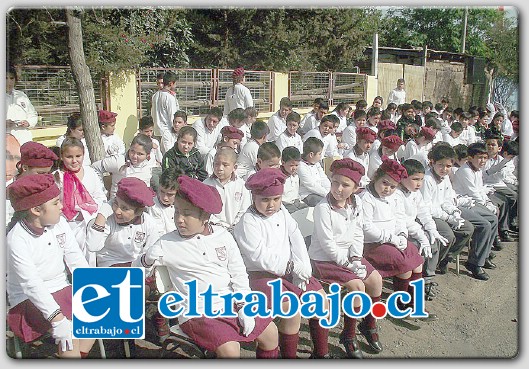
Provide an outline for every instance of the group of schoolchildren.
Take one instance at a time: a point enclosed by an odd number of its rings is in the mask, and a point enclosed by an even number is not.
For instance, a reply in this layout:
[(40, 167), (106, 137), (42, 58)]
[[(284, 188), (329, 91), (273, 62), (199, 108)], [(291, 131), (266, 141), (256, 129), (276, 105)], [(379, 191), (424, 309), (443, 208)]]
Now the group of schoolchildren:
[[(216, 107), (190, 126), (184, 111), (175, 110), (169, 131), (155, 137), (152, 117), (141, 117), (138, 131), (127, 151), (123, 142), (114, 132), (117, 114), (102, 110), (98, 113), (106, 157), (90, 164), (79, 115), (72, 115), (56, 152), (34, 141), (22, 145), (18, 176), (8, 185), (7, 288), (9, 302), (8, 323), (11, 330), (27, 343), (50, 331), (58, 346), (58, 357), (86, 357), (95, 341), (71, 339), (71, 288), (66, 273), (76, 267), (145, 267), (147, 287), (155, 289), (153, 276), (156, 266), (165, 265), (175, 290), (186, 296), (186, 281), (195, 280), (198, 287), (218, 293), (260, 291), (266, 295), (270, 306), (271, 287), (266, 283), (280, 277), (282, 288), (300, 296), (308, 290), (327, 295), (322, 284), (338, 283), (347, 291), (365, 291), (375, 303), (381, 299), (383, 278), (392, 278), (394, 291), (411, 291), (410, 282), (424, 277), (427, 301), (439, 293), (434, 276), (447, 273), (449, 263), (469, 244), (467, 268), (475, 279), (488, 280), (486, 269), (495, 269), (493, 250), (502, 250), (501, 241), (517, 240), (517, 198), (518, 112), (509, 114), (511, 132), (505, 132), (505, 114), (495, 113), (486, 128), (479, 131), (474, 127), (482, 122), (477, 109), (465, 112), (440, 104), (421, 103), (403, 104), (382, 110), (383, 99), (378, 96), (370, 107), (361, 99), (353, 110), (348, 104), (339, 104), (331, 114), (324, 99), (315, 99), (313, 111), (301, 118), (288, 98), (282, 98), (279, 110), (266, 122), (258, 119), (255, 108), (236, 108), (226, 113)], [(297, 358), (301, 315), (276, 320), (248, 317), (239, 303), (235, 318), (179, 318), (180, 327), (196, 344), (221, 358), (240, 357), (240, 342), (256, 342), (256, 358)], [(359, 322), (346, 314), (339, 338), (349, 358), (363, 358), (356, 331), (363, 335), (374, 353), (383, 351), (375, 317), (369, 314)], [(329, 358), (328, 332), (315, 317), (307, 322), (313, 347), (311, 358)], [(313, 206), (314, 229), (309, 241), (305, 240), (291, 213)], [(169, 335), (166, 319), (159, 315), (154, 316), (160, 337)], [(221, 309), (224, 302), (219, 297), (209, 309)], [(397, 301), (402, 310), (415, 304)], [(109, 192), (102, 183), (110, 176)], [(355, 298), (354, 310), (360, 310), (360, 301)], [(429, 312), (428, 321), (436, 320), (436, 315)], [(198, 313), (206, 308), (199, 302)]]

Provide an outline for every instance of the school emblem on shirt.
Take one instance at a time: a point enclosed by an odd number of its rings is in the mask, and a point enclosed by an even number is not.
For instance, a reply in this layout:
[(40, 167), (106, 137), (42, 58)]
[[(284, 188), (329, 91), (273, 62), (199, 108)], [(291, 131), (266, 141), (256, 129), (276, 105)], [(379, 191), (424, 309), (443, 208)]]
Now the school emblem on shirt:
[(241, 200), (242, 196), (242, 192), (236, 192), (234, 195), (235, 201), (239, 202)]
[(64, 246), (66, 242), (66, 237), (65, 233), (60, 234), (56, 235), (56, 238), (58, 243), (61, 248), (64, 248)]
[(19, 102), (23, 109), (24, 108), (25, 110), (26, 106), (26, 105), (24, 101), (21, 101)]
[(215, 248), (217, 255), (218, 259), (221, 261), (226, 261), (227, 259), (227, 253), (226, 248), (225, 246), (221, 246), (223, 247)]
[(146, 234), (147, 233), (137, 231), (134, 238), (134, 242), (136, 242), (140, 243), (144, 241)]

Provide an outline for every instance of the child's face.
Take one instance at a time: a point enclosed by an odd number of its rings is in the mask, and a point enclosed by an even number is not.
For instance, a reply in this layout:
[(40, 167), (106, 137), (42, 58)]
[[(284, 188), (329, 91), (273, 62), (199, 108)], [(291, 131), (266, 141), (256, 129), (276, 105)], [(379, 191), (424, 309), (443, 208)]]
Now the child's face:
[(468, 162), (469, 161), (475, 168), (479, 169), (482, 169), (485, 165), (488, 159), (488, 154), (477, 154), (473, 156), (469, 156)]
[(271, 168), (272, 168), (278, 169), (280, 166), (280, 158), (278, 157), (273, 157), (267, 160), (263, 160), (260, 158), (257, 159), (257, 165), (258, 163), (260, 169)]
[(225, 144), (226, 145), (232, 148), (237, 152), (238, 152), (240, 146), (241, 140), (237, 139), (228, 139), (224, 138), (223, 140)]
[(493, 120), (493, 123), (498, 127), (500, 127), (502, 124), (504, 120), (504, 117), (500, 116), (499, 116), (497, 118)]
[(397, 89), (402, 90), (405, 88), (405, 83), (403, 82), (398, 82), (397, 85)]
[(188, 134), (181, 136), (177, 141), (178, 149), (181, 153), (182, 153), (186, 155), (191, 151), (195, 144), (194, 140), (192, 136)]
[(330, 191), (335, 200), (339, 201), (339, 202), (347, 200), (352, 194), (356, 192), (358, 188), (357, 184), (348, 177), (338, 174), (333, 174), (331, 178), (331, 187)]
[(423, 107), (422, 111), (423, 113), (423, 115), (425, 115), (431, 112), (431, 109), (428, 105), (427, 107)]
[(355, 120), (355, 123), (356, 127), (365, 127), (367, 123), (367, 118), (364, 116)]
[(328, 109), (320, 108), (318, 108), (315, 112), (316, 119), (318, 120), (318, 121), (322, 119), (323, 116), (328, 114)]
[(418, 133), (417, 127), (416, 126), (412, 124), (407, 124), (409, 125), (406, 125), (404, 130), (407, 135), (412, 137), (416, 137)]
[(488, 139), (490, 140), (486, 140), (486, 144), (487, 152), (490, 157), (493, 157), (497, 155), (501, 148), (500, 147), (498, 144), (498, 140), (496, 139)]
[(281, 118), (285, 119), (288, 115), (291, 111), (292, 113), (292, 109), (291, 107), (283, 106), (284, 107), (280, 107), (279, 114)]
[(462, 131), (458, 132), (457, 132), (453, 130), (450, 133), (450, 134), (453, 138), (457, 138), (461, 135)]
[(448, 112), (443, 112), (443, 115), (442, 113), (444, 120), (450, 121), (452, 117), (452, 113)]
[(341, 117), (346, 117), (346, 116), (348, 112), (348, 108), (343, 108), (345, 109), (342, 109), (338, 111), (338, 115)]
[(176, 189), (171, 189), (160, 185), (157, 192), (158, 199), (162, 205), (167, 206), (174, 204), (175, 198), (176, 193), (177, 193)]
[(104, 134), (108, 135), (112, 135), (114, 134), (116, 122), (111, 122), (113, 123), (106, 123), (102, 124), (101, 129), (101, 133)]
[(75, 172), (79, 171), (82, 167), (84, 156), (83, 149), (77, 146), (68, 146), (62, 151), (61, 155), (61, 159), (64, 166), (67, 170)]
[(432, 165), (433, 170), (439, 177), (444, 178), (450, 171), (453, 165), (453, 161), (454, 160), (446, 158), (448, 159), (442, 159), (435, 162), (432, 162), (431, 167)]
[(287, 124), (287, 130), (290, 135), (295, 135), (296, 132), (299, 127), (299, 123), (295, 121), (288, 121)]
[(62, 203), (60, 200), (60, 196), (58, 196), (49, 200), (41, 205), (36, 207), (39, 212), (38, 217), (42, 226), (47, 226), (54, 225), (59, 223), (60, 218), (63, 207)]
[(118, 197), (115, 197), (112, 203), (112, 207), (114, 214), (116, 222), (119, 224), (131, 222), (136, 216), (140, 215), (142, 211), (142, 207), (137, 207), (132, 205), (126, 201)]
[(298, 160), (290, 160), (282, 164), (285, 171), (291, 175), (295, 175), (297, 172), (300, 161)]
[(238, 120), (234, 119), (236, 120), (229, 121), (230, 126), (240, 129), (244, 124), (244, 120)]
[(464, 129), (465, 128), (468, 126), (469, 120), (470, 119), (466, 118), (461, 117), (460, 121)]
[(205, 223), (207, 219), (205, 219), (205, 213), (189, 202), (180, 197), (176, 197), (174, 202), (175, 208), (174, 221), (178, 231), (183, 236), (192, 236), (202, 232), (204, 229)]
[(84, 138), (84, 130), (83, 126), (79, 126), (75, 128), (70, 130), (70, 136), (74, 138), (76, 138), (80, 140)]
[(374, 142), (369, 141), (365, 139), (359, 139), (361, 140), (357, 140), (357, 147), (364, 153), (369, 152), (373, 143)]
[(181, 117), (175, 117), (173, 120), (172, 125), (173, 131), (176, 133), (178, 133), (181, 128), (186, 125), (186, 121)]
[(458, 159), (456, 160), (458, 165), (460, 166), (458, 167), (462, 167), (468, 160), (468, 156), (460, 159)]
[(161, 79), (157, 79), (157, 83), (158, 89), (161, 89), (159, 90), (163, 89), (164, 85), (163, 78), (159, 78)]
[(144, 134), (150, 138), (152, 138), (154, 134), (154, 128), (152, 125), (151, 127), (147, 127), (141, 130), (140, 129), (140, 133)]
[(216, 128), (220, 121), (218, 117), (212, 115), (208, 115), (205, 119), (205, 124), (207, 128), (209, 131), (213, 131)]
[(382, 155), (388, 156), (388, 157), (392, 156), (395, 152), (395, 151), (387, 147), (382, 145), (381, 147)]
[(409, 176), (401, 181), (401, 184), (411, 192), (415, 192), (419, 190), (422, 186), (424, 178), (424, 173), (416, 173), (410, 176)]
[(133, 165), (137, 165), (142, 163), (143, 161), (147, 159), (148, 161), (148, 153), (146, 152), (144, 147), (136, 143), (135, 143), (130, 146), (128, 153), (128, 156), (130, 161)]
[(385, 174), (374, 183), (374, 188), (377, 194), (382, 198), (392, 195), (395, 191), (398, 185), (398, 182), (393, 179), (389, 176)]
[(9, 93), (13, 90), (16, 83), (16, 81), (15, 76), (11, 73), (7, 73), (6, 76), (6, 92)]
[(276, 213), (280, 210), (281, 205), (282, 195), (268, 197), (257, 195), (252, 194), (253, 198), (254, 205), (257, 211), (264, 216), (269, 217)]
[(409, 118), (413, 118), (415, 114), (415, 112), (413, 108), (411, 108), (409, 109), (404, 111), (404, 115)]
[(328, 121), (325, 122), (319, 125), (320, 134), (324, 137), (331, 133), (332, 133), (333, 127), (333, 126), (332, 122)]
[(381, 117), (381, 115), (379, 114), (375, 115), (374, 115), (369, 118), (369, 124), (376, 127), (380, 121)]
[(236, 163), (227, 156), (225, 155), (216, 155), (214, 159), (213, 166), (213, 171), (220, 181), (222, 182), (226, 181), (231, 178), (232, 174), (236, 169)]
[(382, 104), (382, 101), (378, 99), (376, 99), (373, 101), (373, 105), (371, 106), (381, 108)]
[(52, 166), (44, 167), (35, 167), (23, 165), (22, 168), (23, 172), (25, 175), (34, 174), (46, 174), (50, 173)]
[(312, 164), (314, 164), (321, 161), (322, 155), (322, 150), (315, 153), (316, 152), (311, 152), (307, 155), (306, 160), (307, 161)]

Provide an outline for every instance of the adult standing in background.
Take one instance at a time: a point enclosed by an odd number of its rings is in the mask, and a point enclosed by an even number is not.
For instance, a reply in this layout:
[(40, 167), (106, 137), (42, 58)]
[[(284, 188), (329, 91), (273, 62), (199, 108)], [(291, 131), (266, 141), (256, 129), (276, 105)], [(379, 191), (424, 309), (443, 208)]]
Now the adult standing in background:
[(174, 115), (179, 109), (179, 105), (175, 92), (177, 76), (175, 72), (169, 71), (164, 74), (163, 81), (164, 87), (153, 94), (152, 98), (151, 115), (155, 124), (154, 129), (154, 135), (156, 139), (160, 140), (164, 133), (169, 134), (170, 128), (171, 130)]
[(32, 140), (32, 134), (29, 128), (35, 127), (38, 121), (38, 115), (34, 107), (28, 97), (24, 92), (14, 89), (17, 80), (17, 75), (15, 67), (8, 64), (6, 74), (6, 133), (11, 133), (18, 141), (20, 145)]
[(250, 91), (247, 87), (243, 85), (244, 79), (245, 71), (243, 67), (239, 67), (234, 70), (232, 74), (233, 84), (227, 89), (225, 97), (224, 108), (223, 115), (226, 116), (233, 110), (237, 108), (245, 109), (253, 106), (253, 99), (251, 95)]
[(406, 81), (402, 78), (401, 78), (397, 80), (397, 87), (390, 92), (388, 99), (388, 104), (393, 103), (394, 103), (398, 106), (405, 103), (406, 101), (405, 82)]

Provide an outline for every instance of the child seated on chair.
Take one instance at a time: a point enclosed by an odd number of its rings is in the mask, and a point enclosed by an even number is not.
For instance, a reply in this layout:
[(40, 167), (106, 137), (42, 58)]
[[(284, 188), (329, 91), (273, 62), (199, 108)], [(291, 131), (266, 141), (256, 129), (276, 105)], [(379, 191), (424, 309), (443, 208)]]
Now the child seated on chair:
[(288, 146), (282, 152), (282, 162), (281, 169), (286, 178), (284, 188), (284, 193), (282, 197), (282, 202), (286, 209), (291, 213), (309, 207), (305, 203), (301, 201), (299, 192), (300, 182), (297, 172), (301, 159), (301, 153), (296, 147)]
[[(318, 291), (325, 299), (326, 295), (321, 285), (312, 275), (312, 269), (304, 240), (296, 222), (289, 213), (282, 205), (281, 200), (284, 189), (285, 176), (280, 169), (267, 168), (259, 171), (250, 177), (246, 183), (246, 187), (252, 192), (252, 205), (234, 227), (234, 236), (239, 246), (249, 276), (251, 289), (263, 292), (268, 297), (268, 307), (272, 305), (271, 296), (271, 287), (267, 282), (280, 278), (283, 289), (293, 292), (299, 297), (306, 291)], [(278, 327), (279, 335), (279, 344), (282, 358), (296, 358), (301, 317), (299, 311), (294, 317), (281, 319)], [(328, 356), (328, 336), (329, 330), (321, 326), (318, 318), (309, 319), (309, 328), (311, 339), (314, 345), (313, 358), (323, 358)], [(289, 302), (284, 302), (283, 306), (289, 306)]]
[(237, 161), (237, 168), (236, 173), (239, 178), (246, 179), (249, 171), (253, 169), (257, 162), (257, 155), (259, 147), (266, 142), (266, 137), (269, 131), (267, 124), (261, 120), (256, 120), (252, 125), (250, 129), (251, 138), (240, 152)]
[[(338, 283), (349, 291), (360, 291), (368, 293), (373, 303), (380, 301), (382, 290), (382, 278), (378, 272), (363, 256), (364, 243), (362, 205), (359, 197), (355, 195), (362, 177), (365, 173), (364, 167), (359, 163), (349, 158), (333, 161), (331, 168), (331, 190), (324, 199), (314, 209), (314, 228), (309, 249), (309, 253), (315, 277), (329, 283)], [(344, 345), (348, 357), (362, 359), (363, 355), (356, 337), (356, 319), (344, 314), (344, 327), (340, 337), (340, 343)], [(377, 352), (383, 351), (378, 338), (376, 319), (369, 313), (359, 326), (360, 331), (366, 338), (371, 348)], [(355, 299), (355, 309), (360, 309), (360, 302)]]
[(303, 143), (303, 150), (302, 159), (298, 168), (298, 172), (300, 183), (300, 196), (303, 202), (312, 207), (321, 201), (326, 195), (330, 189), (330, 182), (322, 167), (321, 162), (322, 155), (324, 144), (321, 140), (315, 137), (310, 137)]
[[(163, 236), (136, 259), (134, 266), (142, 266), (149, 272), (158, 265), (166, 265), (172, 283), (176, 291), (186, 297), (188, 290), (186, 282), (192, 280), (197, 281), (197, 290), (204, 291), (209, 287), (216, 294), (239, 292), (245, 294), (251, 291), (245, 266), (238, 247), (232, 236), (225, 228), (208, 223), (210, 216), (221, 212), (223, 206), (219, 193), (215, 188), (185, 176), (179, 176), (178, 181), (178, 188), (175, 200), (175, 218), (176, 230)], [(278, 358), (278, 342), (277, 329), (271, 318), (254, 318), (246, 316), (243, 309), (238, 309), (238, 318), (210, 318), (203, 316), (205, 307), (203, 299), (198, 299), (196, 310), (202, 316), (194, 318), (178, 317), (180, 327), (198, 346), (216, 353), (217, 358), (240, 358), (240, 342), (257, 342), (256, 358)], [(211, 307), (213, 311), (223, 309), (224, 303), (221, 298), (215, 298)], [(185, 297), (184, 304), (189, 300)]]
[(281, 152), (277, 146), (274, 142), (264, 142), (259, 148), (257, 152), (257, 160), (255, 166), (248, 171), (245, 177), (242, 177), (245, 181), (253, 174), (264, 168), (279, 168), (281, 159)]

